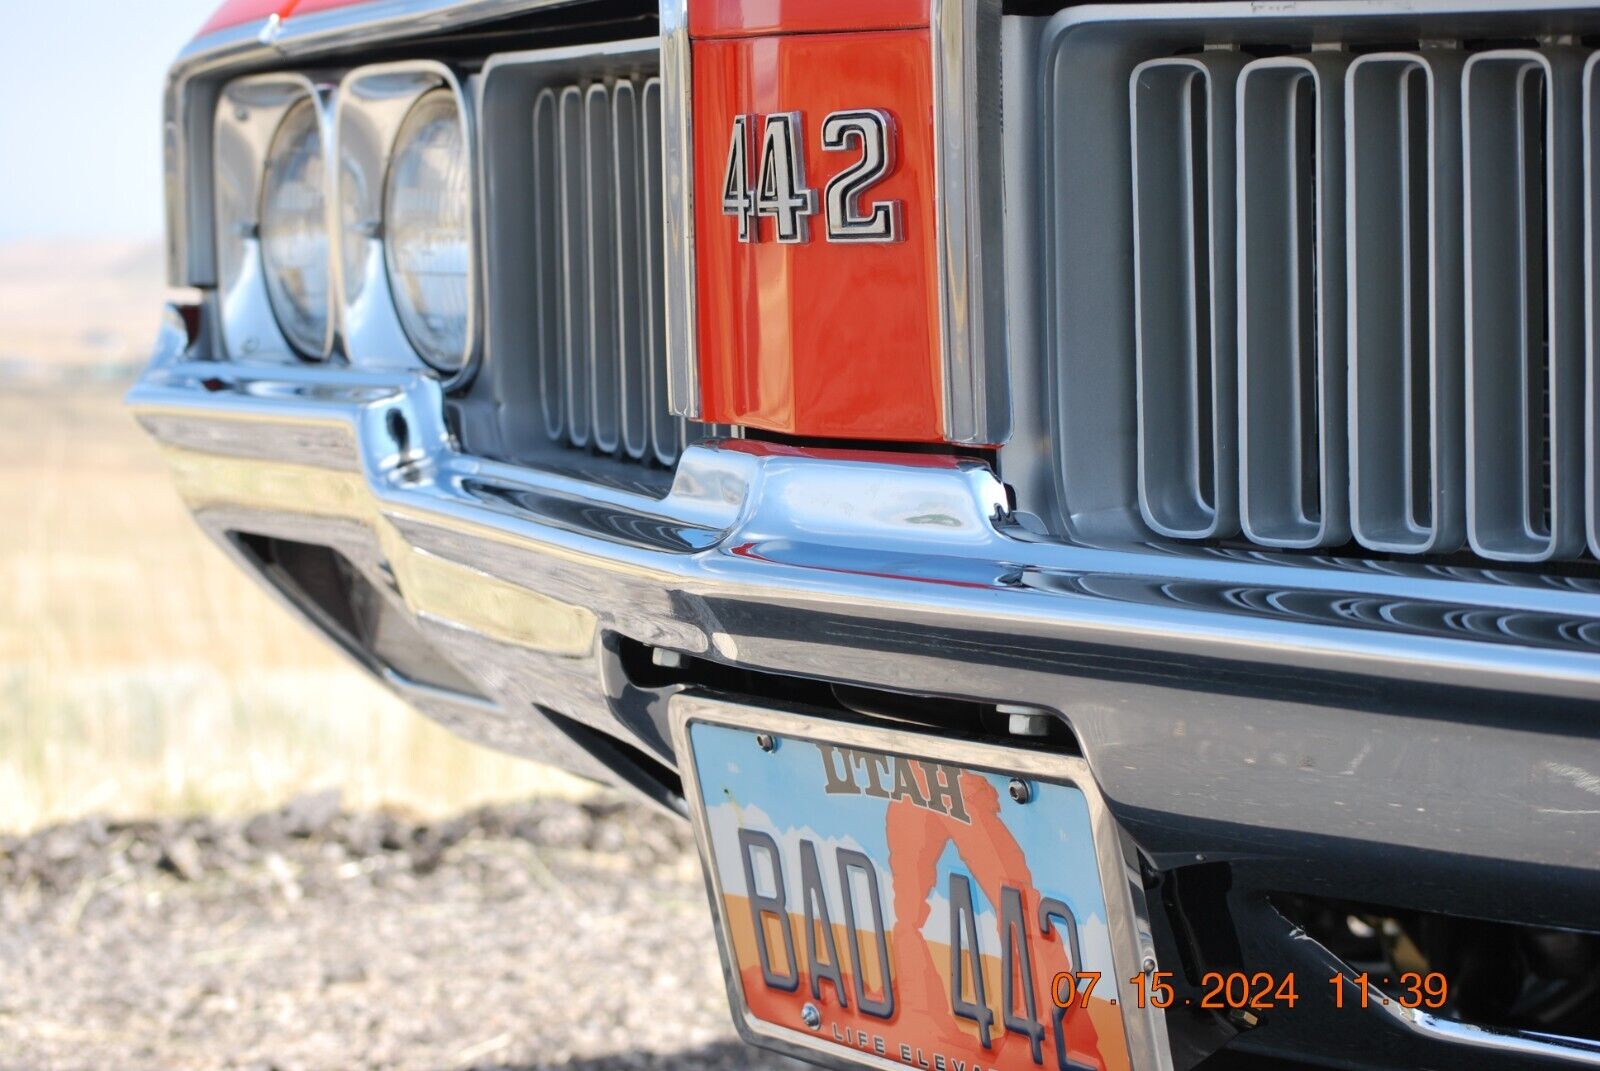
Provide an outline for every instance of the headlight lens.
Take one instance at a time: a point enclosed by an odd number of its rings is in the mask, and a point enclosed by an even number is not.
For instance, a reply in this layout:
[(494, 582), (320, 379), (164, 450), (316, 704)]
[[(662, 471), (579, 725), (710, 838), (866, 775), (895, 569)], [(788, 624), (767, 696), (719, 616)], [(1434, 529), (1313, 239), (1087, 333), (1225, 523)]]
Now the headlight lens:
[(345, 303), (355, 305), (365, 288), (371, 238), (378, 230), (375, 212), (369, 210), (368, 182), (363, 166), (352, 154), (342, 153), (340, 184), (340, 218), (342, 230), (341, 253)]
[(262, 189), (259, 240), (268, 296), (281, 329), (297, 351), (306, 356), (319, 357), (326, 353), (329, 309), (329, 241), (324, 190), (325, 158), (317, 109), (309, 99), (294, 104), (280, 122), (268, 152)]
[(414, 104), (398, 132), (386, 183), (384, 221), (386, 260), (396, 307), (404, 330), (421, 356), (440, 371), (454, 372), (465, 366), (469, 349), (470, 263), (470, 171), (462, 117), (453, 92), (442, 89), (428, 92)]

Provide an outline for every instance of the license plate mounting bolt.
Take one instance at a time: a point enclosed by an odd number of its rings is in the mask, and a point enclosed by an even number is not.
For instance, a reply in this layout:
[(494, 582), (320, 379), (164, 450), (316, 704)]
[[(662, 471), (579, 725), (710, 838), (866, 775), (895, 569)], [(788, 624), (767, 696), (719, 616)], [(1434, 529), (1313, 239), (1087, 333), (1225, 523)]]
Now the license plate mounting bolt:
[(777, 746), (775, 738), (771, 734), (765, 733), (761, 733), (756, 736), (756, 742), (763, 752), (771, 753), (775, 751)]
[(812, 1030), (820, 1030), (821, 1020), (820, 1011), (814, 1003), (808, 1002), (801, 1008), (801, 1018), (805, 1025)]
[(1031, 788), (1024, 780), (1013, 778), (1009, 782), (1008, 791), (1010, 796), (1017, 804), (1025, 804), (1030, 801), (1032, 794)]

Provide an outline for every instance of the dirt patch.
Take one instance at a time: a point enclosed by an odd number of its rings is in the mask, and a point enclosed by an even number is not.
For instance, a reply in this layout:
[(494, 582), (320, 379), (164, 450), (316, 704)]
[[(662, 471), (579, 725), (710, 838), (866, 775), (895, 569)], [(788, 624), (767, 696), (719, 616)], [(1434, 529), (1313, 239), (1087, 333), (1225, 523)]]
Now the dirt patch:
[(280, 810), (237, 821), (79, 822), (20, 838), (0, 838), (0, 1051), (7, 1069), (238, 1069), (290, 1071), (326, 1069), (761, 1068), (804, 1066), (745, 1048), (733, 1033), (716, 961), (705, 895), (685, 823), (614, 800), (542, 801), (480, 809), (445, 822), (423, 823), (384, 813), (346, 814), (335, 795), (304, 796)]

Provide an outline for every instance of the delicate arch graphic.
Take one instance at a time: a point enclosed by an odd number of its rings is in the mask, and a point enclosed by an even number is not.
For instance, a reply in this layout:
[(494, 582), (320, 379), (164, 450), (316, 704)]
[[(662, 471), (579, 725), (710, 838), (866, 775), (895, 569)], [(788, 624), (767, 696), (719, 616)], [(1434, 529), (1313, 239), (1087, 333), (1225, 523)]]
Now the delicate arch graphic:
[[(903, 1008), (949, 1008), (951, 996), (941, 988), (943, 975), (922, 931), (932, 912), (929, 897), (937, 880), (938, 864), (948, 845), (953, 844), (988, 902), (999, 911), (1004, 901), (1002, 886), (1020, 887), (1023, 901), (1021, 917), (1033, 944), (1032, 985), (1042, 1004), (1038, 1014), (1050, 1022), (1049, 1031), (1065, 1031), (1052, 1046), (1056, 1054), (1065, 1054), (1069, 1067), (1091, 1071), (1102, 1068), (1097, 1032), (1086, 1010), (1075, 1006), (1058, 1019), (1050, 1015), (1052, 982), (1058, 972), (1079, 969), (1069, 958), (1056, 926), (1048, 933), (1040, 933), (1041, 900), (1020, 845), (1001, 819), (999, 793), (986, 777), (962, 770), (959, 780), (969, 823), (897, 799), (888, 805), (887, 826), (890, 871), (895, 875), (893, 943), (901, 971), (897, 981)], [(948, 1046), (957, 1050), (971, 1044), (972, 1036), (963, 1032), (952, 1017), (940, 1017), (925, 1023), (902, 1023), (913, 1028), (932, 1047)], [(996, 1062), (1008, 1048), (1032, 1048), (1028, 1034), (1004, 1031), (997, 1026), (991, 1039)], [(1045, 1055), (1046, 1067), (1060, 1062)]]

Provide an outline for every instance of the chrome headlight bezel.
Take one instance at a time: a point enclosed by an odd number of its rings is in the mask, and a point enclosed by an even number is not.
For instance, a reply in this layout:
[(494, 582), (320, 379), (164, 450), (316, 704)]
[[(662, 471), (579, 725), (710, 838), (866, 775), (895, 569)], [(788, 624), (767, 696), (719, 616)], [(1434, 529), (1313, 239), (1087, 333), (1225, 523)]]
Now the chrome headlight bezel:
[(331, 269), (332, 239), (329, 226), (326, 140), (320, 110), (311, 99), (302, 99), (287, 109), (275, 132), (266, 156), (257, 228), (257, 239), (268, 297), (281, 331), (299, 354), (320, 359), (328, 355), (334, 316)]
[[(359, 67), (348, 73), (339, 86), (334, 124), (338, 155), (332, 212), (338, 227), (334, 290), (340, 309), (340, 337), (352, 366), (393, 367), (400, 357), (433, 370), (448, 391), (465, 385), (477, 371), (481, 352), (481, 285), (478, 168), (475, 121), (469, 94), (450, 67), (434, 61), (405, 61)], [(469, 170), (467, 217), (468, 229), (467, 327), (459, 368), (440, 368), (426, 361), (403, 327), (388, 266), (385, 212), (389, 173), (401, 128), (417, 103), (427, 94), (439, 91), (451, 92), (459, 115)]]
[[(465, 135), (465, 121), (455, 97), (447, 88), (430, 90), (414, 102), (397, 135), (383, 190), (386, 268), (395, 305), (402, 327), (423, 360), (439, 371), (452, 375), (463, 367), (471, 352), (466, 340), (473, 327), (471, 283), (471, 199), (472, 167)], [(418, 244), (415, 231), (408, 236), (401, 220), (408, 216), (410, 225), (422, 222), (427, 232), (448, 231), (448, 253), (459, 253), (459, 282), (451, 282), (442, 290), (427, 283), (432, 271), (406, 262), (420, 253), (425, 264), (437, 265), (440, 243), (429, 238)], [(452, 159), (443, 175), (430, 162), (442, 145)], [(451, 326), (441, 331), (437, 321), (440, 299), (450, 310)], [(455, 311), (455, 287), (461, 288), (459, 313)], [(454, 339), (457, 321), (461, 338)], [(456, 258), (446, 254), (447, 265)]]
[(331, 207), (331, 184), (327, 180), (334, 149), (330, 87), (301, 74), (289, 72), (242, 77), (227, 84), (220, 94), (214, 117), (214, 216), (218, 297), (223, 348), (230, 357), (256, 360), (327, 359), (333, 350), (337, 321), (333, 274), (329, 273), (326, 321), (316, 346), (296, 346), (282, 327), (270, 293), (260, 234), (268, 158), (284, 121), (297, 106), (310, 105), (315, 111), (324, 162), (323, 200), (330, 255), (336, 244)]

